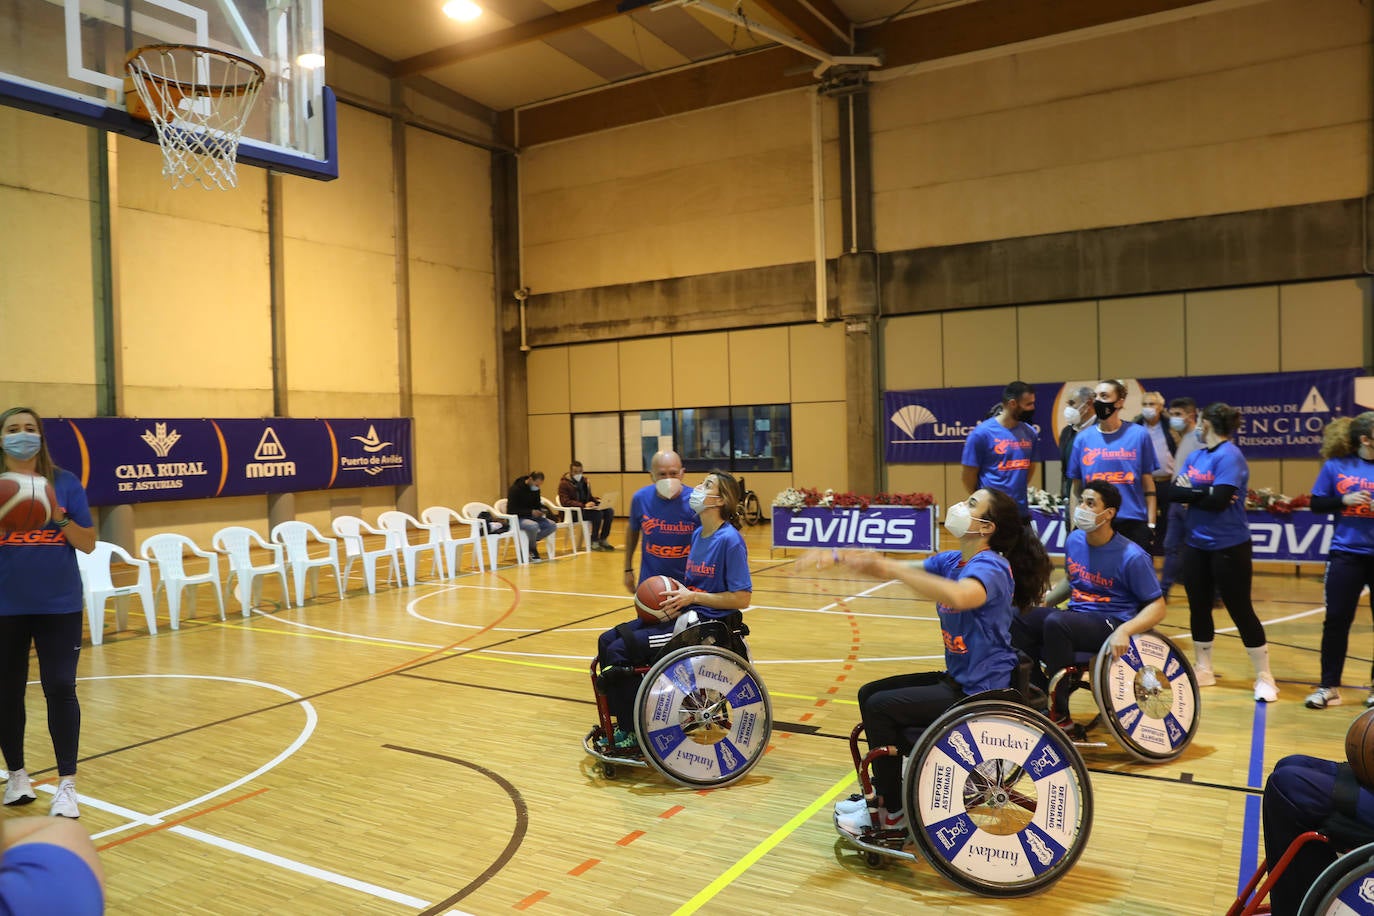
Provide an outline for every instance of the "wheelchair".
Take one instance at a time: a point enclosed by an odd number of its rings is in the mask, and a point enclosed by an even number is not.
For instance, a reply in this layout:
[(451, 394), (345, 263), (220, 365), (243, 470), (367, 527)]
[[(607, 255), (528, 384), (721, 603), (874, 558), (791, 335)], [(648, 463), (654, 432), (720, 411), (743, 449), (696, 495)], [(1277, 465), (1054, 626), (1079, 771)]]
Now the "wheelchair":
[[(1025, 657), (1016, 688), (979, 694), (963, 699), (926, 728), (903, 767), (902, 796), (909, 827), (901, 830), (880, 829), (870, 771), (873, 760), (900, 753), (896, 747), (877, 747), (862, 757), (858, 744), (864, 725), (857, 725), (850, 736), (850, 749), (874, 825), (857, 837), (840, 827), (837, 814), (835, 828), (844, 842), (864, 853), (865, 863), (876, 868), (887, 859), (914, 861), (923, 856), (944, 878), (969, 891), (989, 897), (1018, 897), (1047, 888), (1070, 870), (1086, 846), (1093, 819), (1092, 793), (1086, 766), (1074, 745), (1046, 716), (1027, 705), (1030, 660)], [(918, 853), (904, 849), (913, 840)]]
[[(1129, 649), (1120, 659), (1113, 659), (1108, 639), (1096, 653), (1076, 653), (1074, 664), (1057, 673), (1049, 685), (1049, 695), (1090, 688), (1099, 713), (1093, 719), (1073, 730), (1083, 735), (1100, 723), (1104, 724), (1117, 743), (1139, 761), (1150, 763), (1170, 761), (1180, 755), (1195, 737), (1201, 722), (1200, 691), (1191, 665), (1184, 654), (1165, 636), (1153, 630), (1132, 637)], [(1079, 746), (1105, 746), (1105, 742), (1092, 742), (1085, 739), (1074, 741)]]
[[(673, 782), (696, 789), (727, 786), (743, 778), (759, 760), (771, 739), (772, 716), (769, 695), (750, 662), (745, 637), (749, 631), (737, 610), (725, 618), (700, 621), (675, 634), (650, 664), (629, 669), (600, 669), (599, 658), (591, 661), (590, 672), (599, 720), (583, 740), (585, 751), (597, 760), (598, 774), (613, 779), (621, 766), (652, 768)], [(613, 746), (614, 724), (602, 685), (605, 676), (638, 676), (640, 680), (634, 704), (637, 747), (624, 749)]]
[[(1304, 895), (1297, 916), (1339, 916), (1374, 912), (1374, 842), (1345, 852), (1323, 871)], [(1262, 863), (1227, 911), (1227, 916), (1261, 916), (1270, 912), (1269, 906), (1264, 902), (1275, 882), (1301, 848), (1309, 843), (1330, 843), (1330, 839), (1323, 833), (1310, 831), (1296, 837), (1271, 868), (1268, 859)]]

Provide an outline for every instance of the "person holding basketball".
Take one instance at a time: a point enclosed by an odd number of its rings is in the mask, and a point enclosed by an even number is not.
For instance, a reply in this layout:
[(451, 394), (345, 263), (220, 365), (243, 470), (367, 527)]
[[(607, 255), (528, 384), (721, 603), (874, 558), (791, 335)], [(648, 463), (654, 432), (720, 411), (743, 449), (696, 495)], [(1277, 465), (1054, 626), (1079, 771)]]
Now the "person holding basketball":
[[(936, 553), (918, 566), (865, 550), (821, 550), (804, 552), (795, 565), (800, 572), (835, 566), (878, 580), (896, 579), (918, 595), (935, 601), (945, 648), (946, 671), (899, 675), (864, 684), (857, 697), (869, 747), (894, 746), (909, 755), (925, 728), (961, 699), (985, 691), (1011, 688), (1019, 660), (1009, 634), (1015, 611), (1028, 609), (1047, 589), (1052, 566), (1041, 541), (1021, 521), (1018, 503), (1000, 490), (979, 489), (964, 501), (951, 505), (944, 525), (959, 542), (959, 549)], [(907, 823), (902, 801), (900, 757), (886, 756), (873, 760), (873, 783), (880, 802), (879, 816), (883, 829), (903, 829)], [(855, 836), (871, 825), (866, 800), (844, 800), (836, 804), (837, 824)]]
[(95, 547), (96, 536), (85, 493), (76, 476), (52, 463), (40, 416), (30, 408), (14, 407), (0, 415), (4, 471), (43, 477), (52, 483), (59, 504), (49, 522), (37, 531), (0, 531), (0, 747), (8, 774), (3, 800), (5, 805), (31, 804), (37, 798), (25, 769), (24, 748), (26, 718), (25, 699), (31, 645), (36, 648), (59, 779), (49, 814), (72, 818), (80, 817), (75, 784), (80, 728), (80, 709), (76, 691), (76, 671), (82, 639), (82, 582), (74, 551), (90, 552)]
[(664, 621), (649, 623), (639, 617), (602, 633), (598, 641), (598, 656), (603, 674), (601, 684), (617, 726), (612, 742), (618, 748), (635, 747), (633, 705), (639, 677), (627, 675), (627, 669), (648, 663), (676, 632), (703, 618), (720, 619), (748, 607), (753, 596), (747, 549), (740, 531), (740, 506), (743, 494), (739, 480), (725, 471), (712, 470), (689, 496), (690, 507), (700, 520), (700, 527), (693, 534), (684, 572), (684, 588), (663, 593)]

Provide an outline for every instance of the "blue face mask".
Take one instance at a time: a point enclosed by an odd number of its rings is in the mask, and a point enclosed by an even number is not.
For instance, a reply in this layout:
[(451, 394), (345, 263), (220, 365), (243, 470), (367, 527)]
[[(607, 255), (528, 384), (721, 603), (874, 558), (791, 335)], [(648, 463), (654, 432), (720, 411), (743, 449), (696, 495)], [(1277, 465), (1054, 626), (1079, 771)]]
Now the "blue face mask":
[(540, 490), (540, 486), (536, 484), (530, 484), (530, 489), (535, 492), (537, 492)]
[(707, 493), (704, 485), (699, 485), (693, 489), (689, 497), (689, 505), (693, 512), (699, 515), (704, 510)]
[(1182, 417), (1170, 417), (1169, 420), (1170, 426), (1174, 431), (1181, 432), (1185, 430), (1186, 426), (1186, 419)]
[(29, 460), (39, 453), (42, 440), (40, 434), (27, 432), (4, 433), (3, 440), (3, 451), (8, 455), (19, 460)]

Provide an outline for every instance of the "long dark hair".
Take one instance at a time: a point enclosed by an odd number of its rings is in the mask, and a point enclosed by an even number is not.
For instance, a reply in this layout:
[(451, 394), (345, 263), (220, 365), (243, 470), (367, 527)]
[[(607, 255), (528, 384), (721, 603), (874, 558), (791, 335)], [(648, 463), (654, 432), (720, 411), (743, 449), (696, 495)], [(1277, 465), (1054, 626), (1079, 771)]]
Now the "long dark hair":
[(1206, 407), (1201, 414), (1201, 418), (1208, 422), (1217, 436), (1229, 439), (1234, 435), (1240, 424), (1241, 418), (1241, 411), (1223, 402), (1215, 402)]
[(1018, 506), (1010, 496), (995, 490), (985, 490), (988, 494), (987, 518), (997, 526), (988, 542), (990, 547), (1007, 559), (1011, 567), (1014, 583), (1013, 604), (1022, 612), (1040, 603), (1048, 587), (1052, 571), (1052, 565), (1043, 543), (1031, 531), (1021, 518)]

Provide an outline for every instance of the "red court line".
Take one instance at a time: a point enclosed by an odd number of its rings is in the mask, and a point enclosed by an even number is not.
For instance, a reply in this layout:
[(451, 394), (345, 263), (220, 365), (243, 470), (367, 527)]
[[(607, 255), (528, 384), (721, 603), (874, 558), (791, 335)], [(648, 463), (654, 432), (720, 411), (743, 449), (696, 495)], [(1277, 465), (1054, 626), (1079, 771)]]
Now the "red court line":
[(166, 822), (110, 842), (96, 848), (99, 852), (131, 841), (178, 825), (212, 812), (265, 793), (269, 789), (265, 787), (252, 792), (171, 821)]
[(814, 714), (809, 712), (798, 717), (798, 722), (805, 722), (812, 718)]
[(497, 575), (498, 580), (509, 586), (514, 593), (514, 598), (509, 608), (494, 620), (460, 640), (432, 651), (423, 655), (387, 669), (370, 676), (368, 680), (379, 678), (396, 672), (416, 666), (431, 658), (450, 651), (475, 638), (489, 631), (508, 618), (517, 608), (520, 603), (521, 595), (517, 585), (504, 577)]
[(616, 845), (624, 847), (629, 845), (639, 838), (645, 835), (645, 831), (640, 830), (636, 830), (616, 841)]
[(827, 694), (834, 694), (838, 692), (838, 687), (834, 686), (827, 688)]
[(682, 811), (685, 810), (683, 806), (675, 805), (659, 815), (660, 818), (664, 819), (669, 818)]
[(536, 903), (540, 900), (549, 895), (548, 891), (541, 890), (535, 892), (514, 905), (514, 909), (523, 910)]
[(568, 872), (570, 876), (578, 876), (584, 873), (599, 864), (600, 860), (593, 858), (585, 861)]
[(818, 707), (824, 707), (829, 701), (825, 699), (818, 699), (815, 704)]

